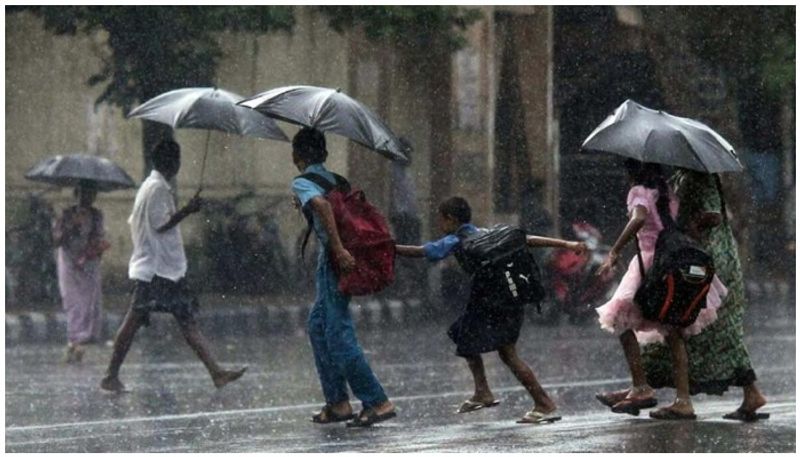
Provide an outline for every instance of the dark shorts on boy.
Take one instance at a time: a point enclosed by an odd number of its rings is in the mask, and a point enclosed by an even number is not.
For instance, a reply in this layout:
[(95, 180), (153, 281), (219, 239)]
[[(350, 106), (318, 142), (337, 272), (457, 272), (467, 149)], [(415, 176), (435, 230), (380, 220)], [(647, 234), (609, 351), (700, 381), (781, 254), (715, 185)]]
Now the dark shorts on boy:
[(192, 292), (184, 277), (177, 282), (155, 275), (150, 282), (136, 280), (131, 305), (131, 309), (144, 315), (144, 326), (148, 326), (150, 322), (149, 317), (149, 312), (160, 312), (171, 313), (180, 321), (189, 321), (193, 320), (199, 306), (196, 295)]
[(470, 298), (463, 313), (449, 328), (448, 335), (456, 345), (456, 355), (463, 357), (475, 356), (483, 353), (496, 351), (505, 346), (516, 343), (519, 337), (524, 318), (524, 307), (510, 303), (506, 303), (493, 299), (484, 289), (473, 282)]

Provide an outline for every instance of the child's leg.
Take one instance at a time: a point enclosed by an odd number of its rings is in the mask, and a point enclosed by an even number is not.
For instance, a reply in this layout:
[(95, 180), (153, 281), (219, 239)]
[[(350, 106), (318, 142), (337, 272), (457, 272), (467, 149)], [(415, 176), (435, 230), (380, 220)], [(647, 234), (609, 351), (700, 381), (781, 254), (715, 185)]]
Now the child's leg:
[(693, 408), (690, 395), (688, 367), (688, 355), (686, 350), (684, 338), (678, 329), (672, 329), (667, 336), (667, 340), (670, 347), (672, 357), (674, 382), (676, 387), (676, 400), (672, 407), (683, 412), (689, 413), (693, 412)]
[(539, 383), (530, 367), (523, 361), (519, 357), (516, 352), (515, 345), (512, 344), (501, 347), (498, 351), (500, 358), (512, 371), (515, 376), (528, 391), (532, 397), (535, 403), (534, 411), (539, 411), (545, 413), (551, 412), (556, 409), (556, 405), (547, 394)]
[(112, 355), (107, 370), (106, 375), (101, 382), (101, 388), (113, 391), (122, 391), (125, 389), (123, 384), (119, 381), (118, 377), (121, 366), (130, 348), (136, 333), (145, 321), (145, 315), (131, 307), (128, 311), (115, 337)]
[(494, 401), (494, 397), (488, 384), (482, 359), (482, 358), (479, 354), (465, 357), (473, 377), (475, 388), (474, 394), (471, 400), (486, 404)]
[(627, 397), (632, 397), (653, 396), (655, 391), (647, 384), (646, 373), (641, 361), (641, 354), (639, 344), (637, 338), (632, 330), (627, 330), (618, 337), (622, 345), (632, 378), (632, 388)]
[(688, 357), (685, 346), (685, 342), (682, 335), (678, 329), (671, 329), (666, 338), (671, 351), (674, 381), (676, 389), (676, 399), (672, 405), (650, 412), (650, 416), (659, 419), (694, 419), (695, 417), (690, 395), (689, 381), (688, 376)]
[(174, 316), (186, 341), (201, 361), (202, 361), (213, 380), (215, 386), (219, 388), (241, 377), (248, 367), (244, 367), (237, 370), (228, 370), (222, 369), (211, 354), (210, 348), (206, 339), (202, 334), (195, 320), (191, 315), (186, 316), (175, 314)]

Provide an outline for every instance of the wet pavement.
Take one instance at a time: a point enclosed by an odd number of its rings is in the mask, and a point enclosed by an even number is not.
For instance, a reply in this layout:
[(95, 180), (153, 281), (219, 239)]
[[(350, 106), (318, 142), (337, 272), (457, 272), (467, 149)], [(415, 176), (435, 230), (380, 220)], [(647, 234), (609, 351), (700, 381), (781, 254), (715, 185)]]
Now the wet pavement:
[[(6, 348), (6, 452), (404, 452), (425, 451), (466, 452), (794, 452), (796, 448), (796, 385), (795, 318), (793, 305), (762, 304), (748, 311), (747, 341), (762, 389), (770, 402), (763, 410), (773, 416), (767, 421), (745, 424), (723, 420), (721, 416), (737, 407), (742, 395), (738, 389), (721, 397), (695, 396), (696, 422), (668, 422), (611, 413), (594, 399), (595, 392), (626, 386), (625, 362), (617, 340), (593, 325), (548, 327), (526, 322), (518, 347), (521, 357), (528, 361), (560, 408), (564, 420), (549, 425), (533, 426), (514, 423), (533, 403), (494, 354), (485, 357), (489, 380), (500, 406), (467, 414), (455, 414), (456, 406), (471, 394), (471, 381), (464, 361), (452, 355), (452, 347), (445, 334), (446, 323), (430, 323), (409, 328), (365, 331), (359, 335), (377, 374), (397, 406), (398, 418), (368, 429), (346, 429), (343, 424), (321, 426), (309, 423), (310, 414), (321, 405), (322, 399), (309, 346), (303, 334), (239, 338), (211, 335), (214, 351), (227, 366), (249, 364), (249, 370), (241, 380), (217, 391), (203, 368), (174, 328), (164, 335), (147, 328), (139, 334), (120, 376), (132, 392), (118, 395), (103, 392), (97, 387), (111, 350), (104, 346), (91, 347), (81, 366), (59, 365), (62, 347), (50, 344), (29, 344)], [(660, 404), (668, 402), (674, 390), (659, 391)]]

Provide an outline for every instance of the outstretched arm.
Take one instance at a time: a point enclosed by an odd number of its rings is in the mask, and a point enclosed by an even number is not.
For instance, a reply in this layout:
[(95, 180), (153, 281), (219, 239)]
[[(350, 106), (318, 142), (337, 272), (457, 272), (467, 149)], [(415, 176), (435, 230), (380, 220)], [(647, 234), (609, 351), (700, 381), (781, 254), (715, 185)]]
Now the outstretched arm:
[(619, 259), (619, 255), (622, 250), (634, 237), (643, 226), (645, 222), (648, 212), (647, 208), (641, 205), (636, 205), (633, 209), (629, 220), (622, 232), (611, 249), (605, 260), (597, 272), (598, 275), (604, 275), (613, 269)]
[(569, 241), (561, 239), (526, 235), (526, 242), (529, 247), (554, 247), (568, 249), (580, 254), (586, 250), (586, 246), (584, 242)]
[(423, 246), (399, 245), (395, 245), (397, 256), (412, 257), (425, 257)]

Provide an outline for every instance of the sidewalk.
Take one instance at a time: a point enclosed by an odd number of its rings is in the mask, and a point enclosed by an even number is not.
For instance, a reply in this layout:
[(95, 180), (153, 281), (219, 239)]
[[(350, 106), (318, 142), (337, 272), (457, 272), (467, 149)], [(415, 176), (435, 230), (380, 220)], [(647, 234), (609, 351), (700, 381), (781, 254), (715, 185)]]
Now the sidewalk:
[[(217, 294), (203, 294), (199, 296), (200, 310), (196, 317), (203, 331), (213, 334), (251, 335), (261, 333), (293, 333), (304, 329), (313, 297), (302, 298), (286, 296), (228, 296)], [(379, 297), (355, 297), (351, 302), (350, 311), (355, 323), (363, 328), (379, 328), (411, 323), (420, 319), (420, 313), (423, 303), (418, 299), (395, 299)], [(6, 345), (36, 342), (66, 343), (66, 314), (62, 312), (27, 312), (23, 313), (5, 313)], [(105, 298), (106, 303), (103, 318), (103, 340), (112, 339), (121, 322), (127, 307), (128, 295), (111, 295)], [(157, 333), (175, 326), (172, 316), (164, 313), (151, 313), (151, 328)]]

